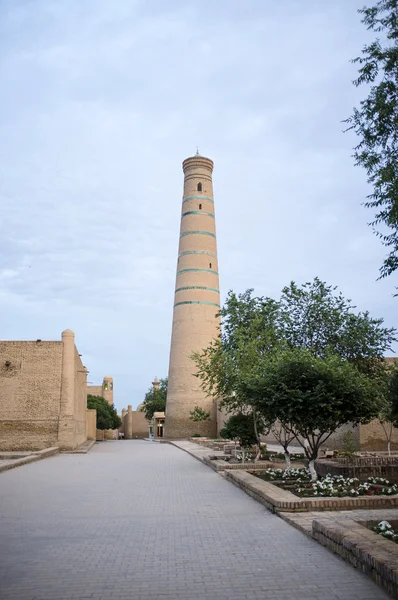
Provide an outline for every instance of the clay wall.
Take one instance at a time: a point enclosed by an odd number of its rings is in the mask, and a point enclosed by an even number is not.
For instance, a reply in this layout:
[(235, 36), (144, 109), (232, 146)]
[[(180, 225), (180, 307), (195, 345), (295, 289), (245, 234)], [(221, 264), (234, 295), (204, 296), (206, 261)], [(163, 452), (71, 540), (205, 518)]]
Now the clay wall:
[(149, 427), (149, 423), (145, 417), (145, 413), (138, 411), (130, 411), (130, 418), (127, 411), (122, 418), (122, 424), (119, 430), (125, 433), (125, 439), (139, 439), (148, 437)]
[(96, 410), (94, 409), (86, 409), (86, 424), (87, 440), (95, 440), (96, 438)]
[(72, 450), (86, 441), (86, 370), (74, 345), (74, 333), (67, 329), (62, 335), (62, 341), (0, 341), (0, 450), (39, 450), (53, 446)]
[[(359, 430), (361, 450), (368, 451), (387, 451), (387, 439), (382, 426), (379, 420), (376, 419), (365, 425), (360, 425)], [(398, 428), (393, 428), (392, 431), (391, 446), (391, 450), (398, 451)], [(390, 424), (386, 424), (385, 426), (389, 434)]]
[(98, 396), (103, 396), (103, 393), (102, 386), (98, 386), (91, 385), (87, 386), (87, 395)]
[(0, 341), (0, 450), (38, 450), (57, 445), (58, 437), (58, 421), (60, 409), (61, 379), (63, 342)]
[(133, 424), (132, 435), (133, 439), (142, 438), (147, 438), (149, 429), (149, 423), (145, 417), (145, 413), (138, 411), (133, 411), (133, 418), (132, 420)]
[(74, 438), (72, 443), (75, 448), (81, 445), (87, 440), (86, 429), (87, 394), (87, 373), (75, 346), (75, 371), (74, 402), (74, 411), (75, 427)]

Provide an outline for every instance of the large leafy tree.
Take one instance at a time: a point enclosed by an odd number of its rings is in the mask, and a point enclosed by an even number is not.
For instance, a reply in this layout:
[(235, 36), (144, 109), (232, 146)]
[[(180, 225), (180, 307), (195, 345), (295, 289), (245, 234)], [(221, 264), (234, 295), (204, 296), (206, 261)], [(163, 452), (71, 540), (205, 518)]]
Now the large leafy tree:
[(362, 16), (362, 22), (369, 30), (381, 35), (382, 40), (378, 37), (363, 48), (361, 55), (352, 61), (359, 65), (358, 77), (354, 82), (355, 86), (370, 85), (368, 97), (360, 102), (359, 108), (354, 108), (353, 113), (347, 121), (349, 130), (354, 130), (359, 138), (359, 143), (354, 149), (355, 164), (366, 169), (368, 183), (372, 186), (372, 192), (367, 198), (366, 207), (373, 209), (374, 217), (371, 223), (382, 242), (388, 249), (389, 253), (380, 269), (380, 277), (386, 277), (398, 269), (398, 173), (397, 169), (398, 159), (398, 0), (379, 0), (373, 7), (364, 7), (358, 11)]
[(259, 446), (256, 459), (260, 457), (261, 451), (260, 435), (264, 434), (268, 430), (270, 425), (256, 412), (250, 413), (238, 413), (230, 417), (226, 422), (220, 432), (220, 436), (225, 439), (239, 440), (238, 441), (242, 449), (243, 461), (244, 461), (245, 450), (255, 445)]
[(380, 387), (375, 380), (362, 373), (352, 364), (337, 355), (316, 356), (305, 348), (296, 348), (281, 351), (270, 357), (266, 368), (260, 373), (240, 382), (241, 393), (248, 396), (261, 414), (272, 415), (274, 419), (281, 419), (297, 438), (307, 440), (303, 447), (309, 461), (312, 478), (317, 479), (314, 464), (320, 447), (338, 427), (349, 422), (355, 424), (368, 422), (377, 415), (380, 409), (381, 399)]
[(220, 313), (222, 320), (222, 335), (203, 351), (193, 356), (202, 387), (210, 396), (221, 398), (221, 402), (229, 411), (234, 412), (250, 406), (250, 399), (239, 387), (239, 382), (263, 371), (271, 354), (283, 348), (301, 348), (309, 350), (313, 355), (322, 358), (333, 353), (353, 363), (360, 371), (372, 376), (380, 376), (383, 369), (383, 356), (395, 339), (396, 329), (383, 327), (383, 319), (374, 319), (366, 312), (355, 312), (355, 306), (333, 287), (316, 278), (312, 281), (299, 286), (293, 282), (282, 290), (280, 299), (276, 301), (269, 298), (255, 298), (251, 289), (240, 295), (230, 292)]
[(149, 421), (152, 419), (155, 412), (164, 412), (166, 407), (167, 388), (168, 384), (168, 378), (160, 379), (158, 388), (151, 387), (145, 395), (145, 397), (140, 409), (140, 411), (144, 412), (147, 420)]
[(360, 371), (373, 376), (380, 375), (384, 368), (382, 359), (385, 352), (391, 349), (392, 342), (396, 340), (396, 329), (384, 327), (382, 318), (372, 318), (368, 312), (357, 312), (350, 299), (346, 299), (336, 287), (330, 286), (316, 277), (313, 281), (299, 286), (293, 282), (282, 290), (279, 317), (281, 336), (289, 348), (304, 348), (310, 350), (315, 356), (322, 357), (333, 353), (355, 364)]
[[(254, 298), (251, 289), (238, 296), (231, 291), (221, 312), (223, 334), (201, 353), (193, 356), (202, 387), (208, 395), (221, 399), (221, 404), (231, 413), (246, 412), (256, 413), (268, 422), (279, 421), (284, 438), (290, 440), (292, 434), (304, 437), (311, 427), (314, 441), (310, 440), (307, 454), (313, 461), (320, 446), (340, 424), (366, 418), (360, 410), (355, 417), (354, 410), (342, 412), (339, 402), (332, 402), (334, 392), (330, 392), (330, 410), (336, 414), (328, 419), (326, 413), (321, 414), (324, 425), (320, 429), (315, 422), (303, 428), (292, 421), (290, 413), (281, 409), (282, 395), (277, 410), (267, 394), (259, 403), (259, 392), (253, 382), (260, 381), (271, 368), (282, 368), (291, 352), (302, 352), (304, 358), (294, 363), (295, 375), (299, 378), (299, 368), (309, 369), (309, 356), (314, 358), (314, 373), (322, 374), (322, 364), (329, 374), (335, 374), (334, 383), (337, 391), (341, 377), (341, 385), (369, 381), (369, 389), (373, 389), (374, 381), (380, 385), (384, 378), (384, 355), (396, 338), (396, 329), (383, 327), (383, 319), (374, 319), (366, 312), (355, 312), (355, 306), (335, 288), (317, 279), (299, 286), (293, 282), (283, 289), (278, 302), (268, 298)], [(306, 391), (306, 397), (316, 403), (316, 396), (320, 391), (319, 387)], [(351, 406), (358, 407), (353, 398)]]
[(91, 409), (95, 409), (97, 411), (96, 420), (96, 425), (97, 429), (103, 430), (108, 429), (115, 429), (119, 428), (121, 424), (121, 420), (114, 406), (109, 404), (103, 397), (99, 396), (87, 395), (87, 408)]
[(278, 322), (279, 314), (279, 303), (269, 298), (258, 298), (253, 296), (253, 290), (248, 290), (242, 294), (236, 294), (232, 291), (229, 292), (224, 306), (220, 311), (222, 322), (222, 334), (201, 352), (195, 353), (192, 357), (197, 367), (197, 375), (201, 380), (202, 387), (208, 395), (221, 400), (221, 406), (226, 407), (228, 411), (240, 411), (247, 408), (248, 402), (247, 398), (241, 398), (237, 392), (238, 384), (241, 379), (256, 371), (261, 360), (280, 343), (280, 335)]

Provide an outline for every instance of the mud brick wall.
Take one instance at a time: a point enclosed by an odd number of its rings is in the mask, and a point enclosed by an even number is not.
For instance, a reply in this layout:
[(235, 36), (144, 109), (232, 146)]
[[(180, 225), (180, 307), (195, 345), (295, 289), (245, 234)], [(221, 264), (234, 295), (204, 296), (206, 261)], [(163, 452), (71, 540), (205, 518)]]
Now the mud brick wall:
[(0, 450), (38, 450), (56, 445), (58, 436), (58, 420), (60, 408), (61, 378), (63, 342), (0, 341)]

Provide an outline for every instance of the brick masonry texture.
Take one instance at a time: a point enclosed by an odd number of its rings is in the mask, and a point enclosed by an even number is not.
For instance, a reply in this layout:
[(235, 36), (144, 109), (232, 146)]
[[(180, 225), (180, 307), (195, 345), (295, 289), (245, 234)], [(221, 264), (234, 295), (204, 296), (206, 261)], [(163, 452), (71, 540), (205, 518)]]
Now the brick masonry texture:
[(358, 571), (271, 513), (200, 462), (172, 445), (138, 441), (110, 442), (95, 445), (88, 455), (61, 455), (1, 474), (0, 501), (0, 600), (7, 600), (217, 600), (380, 600), (389, 598), (384, 591)]
[(385, 517), (380, 511), (379, 517), (374, 521), (368, 522), (356, 522), (351, 519), (343, 518), (339, 520), (326, 518), (321, 516), (315, 518), (312, 524), (312, 536), (323, 545), (331, 549), (356, 567), (359, 568), (387, 590), (394, 598), (398, 598), (398, 545), (376, 534), (368, 529), (368, 525), (374, 525)]
[(54, 446), (66, 449), (73, 449), (86, 441), (86, 386), (87, 374), (74, 343), (74, 333), (66, 329), (62, 335), (63, 342), (45, 341), (0, 341), (0, 450), (38, 450)]
[(251, 496), (263, 504), (272, 511), (277, 513), (285, 511), (289, 512), (346, 510), (350, 510), (362, 508), (389, 508), (398, 507), (398, 496), (381, 496), (337, 497), (299, 497), (287, 490), (281, 488), (269, 482), (263, 480), (247, 472), (242, 470), (235, 472), (226, 470), (225, 475), (226, 479), (232, 482)]
[[(38, 449), (56, 445), (58, 437), (58, 422), (60, 406), (62, 359), (63, 342), (8, 342), (2, 341), (0, 345), (0, 450)], [(12, 364), (8, 368), (6, 365), (7, 360)]]

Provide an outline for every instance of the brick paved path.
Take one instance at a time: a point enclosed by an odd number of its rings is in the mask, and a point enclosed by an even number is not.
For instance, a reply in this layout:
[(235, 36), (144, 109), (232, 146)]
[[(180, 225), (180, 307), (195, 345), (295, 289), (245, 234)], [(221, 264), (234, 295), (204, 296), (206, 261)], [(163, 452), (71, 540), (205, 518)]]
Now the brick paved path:
[(191, 600), (298, 600), (380, 600), (388, 597), (373, 582), (276, 516), (188, 454), (170, 445), (138, 441), (109, 441), (95, 446), (88, 455), (61, 455), (0, 474), (0, 600)]

